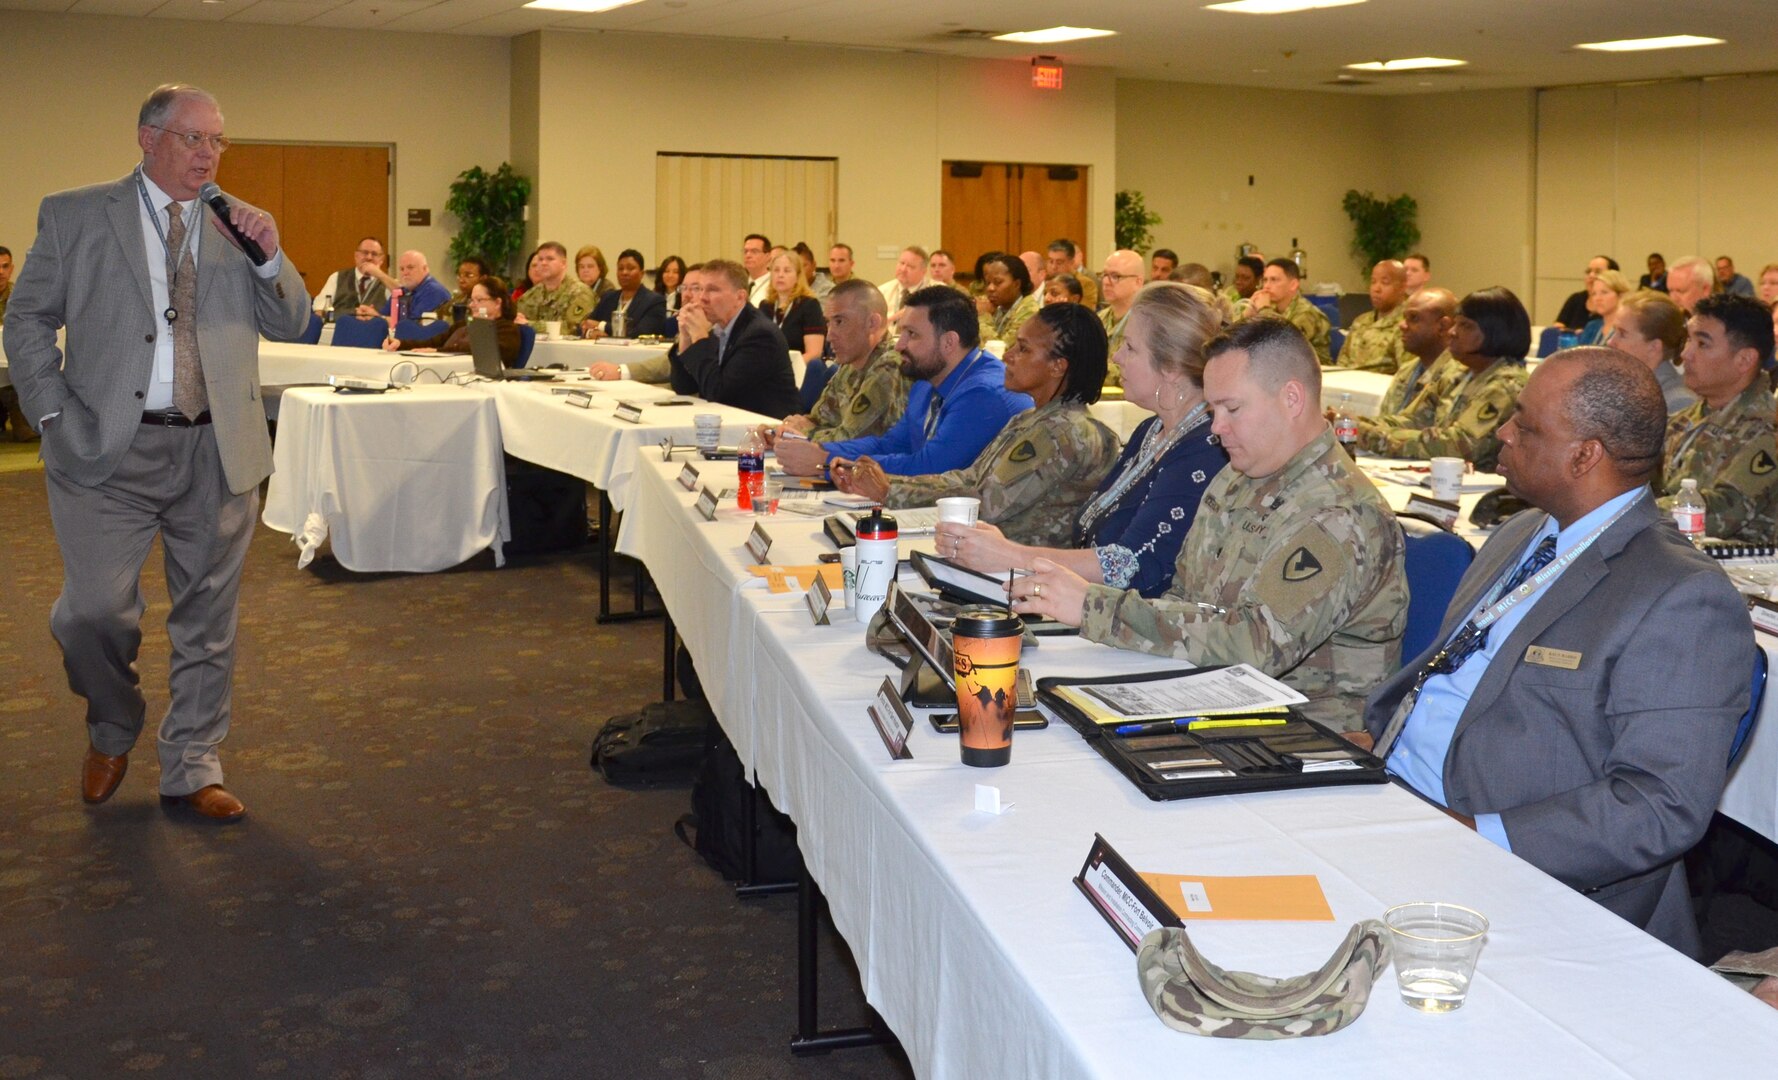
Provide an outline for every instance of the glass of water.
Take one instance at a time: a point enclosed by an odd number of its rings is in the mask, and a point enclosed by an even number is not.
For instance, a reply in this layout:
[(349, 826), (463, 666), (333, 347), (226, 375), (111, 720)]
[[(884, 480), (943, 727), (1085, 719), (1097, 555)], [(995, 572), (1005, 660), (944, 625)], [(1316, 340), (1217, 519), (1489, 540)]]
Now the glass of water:
[(1474, 909), (1443, 902), (1413, 902), (1394, 906), (1385, 912), (1384, 921), (1391, 933), (1394, 965), (1401, 995), (1405, 1003), (1424, 1012), (1437, 1013), (1451, 1012), (1463, 1005), (1488, 928), (1488, 920)]

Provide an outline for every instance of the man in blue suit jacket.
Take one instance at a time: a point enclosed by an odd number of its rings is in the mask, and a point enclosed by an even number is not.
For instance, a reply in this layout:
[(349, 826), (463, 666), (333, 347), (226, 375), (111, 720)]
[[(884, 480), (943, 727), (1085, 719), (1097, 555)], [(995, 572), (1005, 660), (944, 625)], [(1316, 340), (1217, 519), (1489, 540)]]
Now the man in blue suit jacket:
[(1005, 389), (1005, 368), (1001, 361), (979, 347), (979, 325), (970, 298), (947, 286), (931, 286), (913, 292), (904, 300), (896, 347), (902, 356), (902, 372), (915, 380), (902, 418), (885, 434), (823, 444), (780, 438), (773, 448), (787, 473), (808, 475), (830, 467), (847, 467), (857, 457), (868, 455), (889, 475), (923, 475), (970, 466), (1012, 417), (1033, 407), (1029, 396)]
[[(1511, 489), (1535, 508), (1514, 516), (1484, 546), (1457, 589), (1438, 641), (1381, 686), (1366, 703), (1366, 728), (1394, 775), (1474, 830), (1682, 951), (1695, 956), (1699, 946), (1682, 856), (1702, 836), (1724, 787), (1729, 746), (1749, 701), (1754, 639), (1746, 607), (1721, 569), (1681, 537), (1646, 488), (1661, 459), (1666, 403), (1652, 371), (1618, 350), (1581, 347), (1547, 359), (1526, 384), (1513, 418), (1501, 429), (1500, 469)], [(1478, 645), (1472, 628), (1499, 612)]]

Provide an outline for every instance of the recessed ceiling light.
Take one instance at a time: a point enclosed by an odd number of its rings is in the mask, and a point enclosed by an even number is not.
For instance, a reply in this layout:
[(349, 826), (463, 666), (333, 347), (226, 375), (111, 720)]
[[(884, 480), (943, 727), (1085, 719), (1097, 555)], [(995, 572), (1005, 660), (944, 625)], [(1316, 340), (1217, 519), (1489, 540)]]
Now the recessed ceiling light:
[(1207, 4), (1205, 9), (1240, 13), (1265, 15), (1284, 14), (1327, 8), (1346, 6), (1365, 2), (1365, 0), (1228, 0), (1228, 2)]
[(1672, 35), (1668, 36), (1578, 44), (1574, 48), (1594, 51), (1611, 52), (1624, 52), (1658, 50), (1713, 45), (1725, 43), (1723, 39), (1690, 35)]
[(1374, 72), (1400, 72), (1417, 71), (1467, 66), (1467, 61), (1457, 59), (1430, 57), (1414, 58), (1346, 64), (1347, 69)]
[(544, 10), (584, 13), (599, 13), (640, 2), (640, 0), (531, 0), (523, 7)]
[(1115, 31), (1101, 29), (1058, 26), (1047, 29), (1007, 33), (993, 36), (993, 40), (1026, 44), (1049, 44), (1103, 37), (1116, 35)]

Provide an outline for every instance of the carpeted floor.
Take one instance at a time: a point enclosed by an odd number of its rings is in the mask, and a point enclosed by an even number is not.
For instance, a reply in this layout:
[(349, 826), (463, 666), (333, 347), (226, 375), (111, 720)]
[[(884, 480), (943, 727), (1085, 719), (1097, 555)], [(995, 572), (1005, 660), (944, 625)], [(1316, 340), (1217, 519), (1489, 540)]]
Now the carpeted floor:
[[(596, 626), (596, 574), (589, 556), (538, 559), (497, 571), (483, 561), (447, 574), (371, 576), (297, 570), (287, 537), (260, 528), (245, 576), (233, 731), (223, 750), (229, 785), (250, 807), (246, 822), (220, 828), (159, 807), (151, 732), (110, 804), (85, 808), (76, 789), (85, 733), (46, 622), (61, 574), (38, 472), (0, 475), (0, 914), (0, 1078), (91, 1078), (99, 1076), (369, 1078), (420, 1077), (906, 1077), (899, 1051), (873, 1048), (795, 1060), (784, 1047), (794, 1025), (794, 896), (743, 902), (669, 831), (689, 802), (685, 789), (633, 792), (610, 788), (586, 768), (587, 743), (599, 720), (659, 696), (660, 623)], [(141, 672), (154, 725), (165, 704), (165, 597), (157, 552), (150, 561)], [(830, 933), (823, 976), (825, 1023), (857, 1023), (863, 1009), (854, 977)]]

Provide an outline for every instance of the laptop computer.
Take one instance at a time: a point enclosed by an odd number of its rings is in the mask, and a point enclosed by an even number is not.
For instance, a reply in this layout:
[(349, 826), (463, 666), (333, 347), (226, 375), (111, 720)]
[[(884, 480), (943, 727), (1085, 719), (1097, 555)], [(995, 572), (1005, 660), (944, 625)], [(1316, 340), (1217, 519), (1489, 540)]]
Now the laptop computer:
[(498, 328), (494, 320), (476, 319), (469, 322), (468, 335), (474, 369), (477, 375), (491, 380), (530, 381), (553, 381), (556, 377), (551, 373), (522, 368), (509, 369), (504, 367), (499, 348), (498, 337)]

